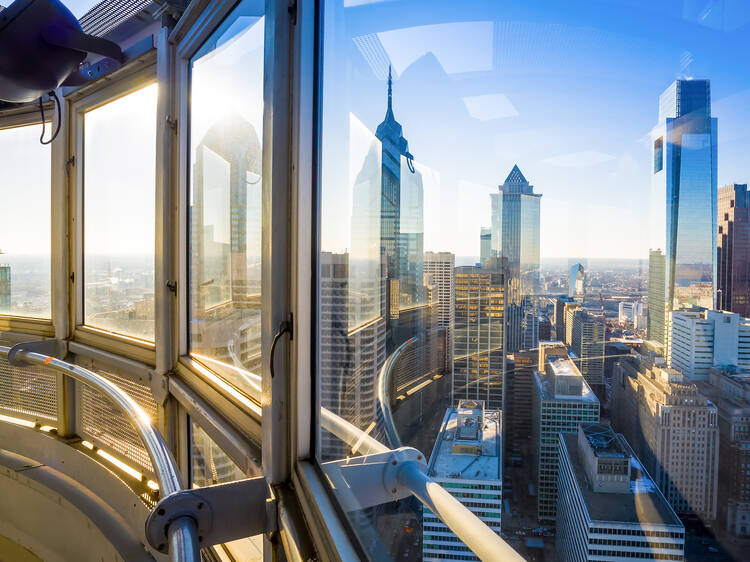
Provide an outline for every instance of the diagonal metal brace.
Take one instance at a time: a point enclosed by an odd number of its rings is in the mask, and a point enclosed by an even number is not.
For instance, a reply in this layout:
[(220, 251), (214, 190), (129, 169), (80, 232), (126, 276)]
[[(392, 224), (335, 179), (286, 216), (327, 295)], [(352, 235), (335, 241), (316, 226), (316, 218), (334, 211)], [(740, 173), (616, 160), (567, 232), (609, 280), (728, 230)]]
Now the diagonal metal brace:
[(25, 351), (38, 353), (52, 357), (61, 358), (65, 356), (67, 352), (65, 341), (53, 339), (23, 342), (13, 345), (10, 349), (7, 356), (9, 364), (16, 367), (24, 367), (32, 365), (26, 362), (16, 356), (21, 351)]
[(331, 482), (338, 499), (344, 510), (348, 512), (370, 507), (409, 497), (413, 493), (399, 482), (399, 472), (408, 463), (414, 463), (424, 473), (427, 467), (424, 456), (417, 449), (410, 447), (402, 447), (395, 450), (327, 462), (321, 466)]
[(160, 500), (146, 521), (146, 537), (150, 545), (160, 552), (167, 553), (169, 544), (167, 539), (169, 526), (173, 521), (186, 516), (194, 519), (198, 530), (198, 541), (201, 548), (276, 530), (275, 500), (267, 483), (263, 476), (238, 481), (176, 492)]

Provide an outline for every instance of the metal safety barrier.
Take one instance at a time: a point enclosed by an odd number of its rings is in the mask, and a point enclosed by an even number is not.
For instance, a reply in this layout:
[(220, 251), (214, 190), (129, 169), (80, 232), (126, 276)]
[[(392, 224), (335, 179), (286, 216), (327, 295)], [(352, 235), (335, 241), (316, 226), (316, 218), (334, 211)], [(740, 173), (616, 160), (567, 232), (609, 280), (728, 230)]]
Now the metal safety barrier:
[[(24, 349), (22, 343), (12, 348), (0, 345), (0, 357), (5, 357), (11, 365), (19, 367), (33, 365), (49, 369), (75, 380), (99, 392), (123, 413), (141, 438), (150, 458), (162, 499), (184, 489), (176, 463), (158, 429), (154, 427), (148, 414), (129, 396), (121, 389), (101, 375), (54, 357)], [(191, 516), (182, 516), (170, 522), (167, 533), (170, 559), (174, 562), (197, 562), (201, 559), (196, 522)]]

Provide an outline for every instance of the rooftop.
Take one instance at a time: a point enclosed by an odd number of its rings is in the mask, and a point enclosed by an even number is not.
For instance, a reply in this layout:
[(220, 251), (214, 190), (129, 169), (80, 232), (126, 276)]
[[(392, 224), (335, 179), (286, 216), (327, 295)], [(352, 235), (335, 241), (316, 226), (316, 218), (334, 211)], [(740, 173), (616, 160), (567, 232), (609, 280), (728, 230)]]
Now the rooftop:
[[(598, 403), (596, 396), (587, 383), (574, 363), (568, 358), (559, 358), (555, 357), (547, 361), (548, 366), (552, 372), (551, 374), (537, 371), (535, 379), (542, 399), (548, 401), (555, 400), (574, 401)], [(575, 377), (577, 385), (570, 385), (556, 384), (557, 377), (563, 380)], [(580, 394), (569, 394), (561, 391), (564, 387), (571, 388), (580, 388)]]
[(589, 424), (582, 424), (581, 428), (596, 457), (601, 458), (625, 458), (628, 454), (620, 442), (617, 436), (610, 427), (602, 424), (591, 423)]
[(479, 432), (459, 431), (459, 413), (457, 409), (450, 408), (446, 412), (443, 422), (430, 458), (428, 473), (431, 477), (446, 479), (487, 480), (496, 481), (502, 478), (501, 465), (501, 411), (491, 410), (484, 410), (484, 422)]
[(667, 525), (683, 528), (679, 519), (622, 436), (617, 434), (618, 447), (631, 459), (630, 493), (602, 493), (594, 492), (585, 476), (585, 470), (579, 453), (576, 434), (560, 434), (566, 448), (591, 521), (597, 521), (623, 523), (634, 523), (644, 525)]

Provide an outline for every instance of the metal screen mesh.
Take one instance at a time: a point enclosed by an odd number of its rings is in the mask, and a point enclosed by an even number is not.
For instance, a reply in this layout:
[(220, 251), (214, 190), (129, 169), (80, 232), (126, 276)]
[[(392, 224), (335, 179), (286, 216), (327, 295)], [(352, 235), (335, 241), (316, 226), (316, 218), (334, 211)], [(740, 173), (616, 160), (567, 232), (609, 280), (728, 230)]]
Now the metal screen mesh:
[[(153, 472), (153, 468), (146, 450), (140, 438), (125, 416), (100, 393), (83, 385), (82, 397), (81, 422), (83, 433), (93, 439), (97, 444), (118, 454), (131, 461), (147, 471)], [(136, 402), (140, 405), (153, 420), (157, 418), (157, 405), (153, 397), (149, 386), (114, 374), (99, 370), (97, 373), (105, 377), (122, 389)]]
[(0, 409), (8, 414), (55, 424), (57, 417), (56, 386), (56, 375), (52, 372), (36, 366), (22, 367), (14, 367), (9, 364), (6, 358), (0, 358)]

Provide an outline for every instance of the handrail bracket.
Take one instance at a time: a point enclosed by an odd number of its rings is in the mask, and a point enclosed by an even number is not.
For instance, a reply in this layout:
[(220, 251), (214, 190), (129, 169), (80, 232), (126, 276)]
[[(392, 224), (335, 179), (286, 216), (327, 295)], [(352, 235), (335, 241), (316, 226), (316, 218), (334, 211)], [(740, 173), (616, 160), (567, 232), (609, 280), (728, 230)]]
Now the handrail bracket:
[(67, 342), (63, 340), (50, 339), (40, 340), (17, 343), (10, 348), (7, 355), (8, 362), (11, 366), (18, 367), (25, 367), (32, 366), (32, 363), (16, 356), (20, 352), (32, 352), (60, 359), (64, 358), (67, 353)]

